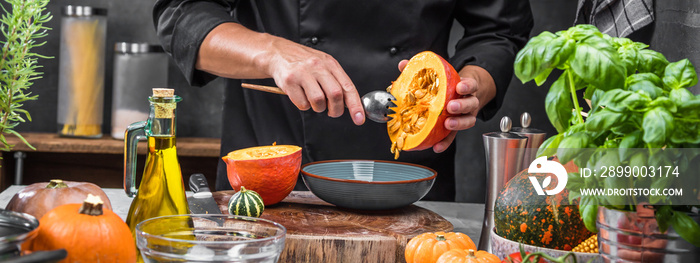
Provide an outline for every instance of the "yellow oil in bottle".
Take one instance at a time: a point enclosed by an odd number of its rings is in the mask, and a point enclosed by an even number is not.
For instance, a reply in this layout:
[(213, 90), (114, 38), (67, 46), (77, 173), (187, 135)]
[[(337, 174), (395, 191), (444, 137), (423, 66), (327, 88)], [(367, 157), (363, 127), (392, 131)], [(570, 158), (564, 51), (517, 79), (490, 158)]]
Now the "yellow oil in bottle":
[[(146, 162), (141, 182), (136, 195), (130, 207), (126, 222), (134, 235), (136, 225), (144, 220), (159, 216), (183, 214), (189, 213), (184, 187), (184, 183), (176, 153), (176, 138), (173, 136), (148, 136), (148, 147), (149, 151)], [(143, 262), (140, 256), (139, 254), (139, 262)]]

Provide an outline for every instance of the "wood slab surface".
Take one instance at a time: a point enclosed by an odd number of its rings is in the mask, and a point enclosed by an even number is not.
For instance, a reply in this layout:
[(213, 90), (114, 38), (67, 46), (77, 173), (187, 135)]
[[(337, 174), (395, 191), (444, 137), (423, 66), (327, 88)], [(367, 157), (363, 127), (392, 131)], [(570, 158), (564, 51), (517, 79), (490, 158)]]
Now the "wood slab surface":
[[(453, 225), (438, 214), (426, 209), (413, 205), (398, 209), (379, 211), (365, 211), (340, 208), (325, 202), (307, 191), (294, 191), (279, 204), (266, 207), (261, 217), (281, 224), (287, 228), (285, 248), (278, 262), (405, 262), (404, 253), (405, 246), (409, 239), (423, 232), (452, 231)], [(223, 213), (228, 214), (227, 204), (234, 191), (220, 191), (214, 193), (214, 197)]]

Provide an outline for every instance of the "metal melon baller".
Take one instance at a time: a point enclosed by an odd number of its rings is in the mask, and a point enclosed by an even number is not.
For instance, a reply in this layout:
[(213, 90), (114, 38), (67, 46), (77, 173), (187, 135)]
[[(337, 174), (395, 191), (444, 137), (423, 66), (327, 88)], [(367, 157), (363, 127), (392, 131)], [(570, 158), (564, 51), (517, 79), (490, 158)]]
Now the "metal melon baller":
[[(382, 90), (376, 90), (378, 91), (373, 91), (366, 94), (361, 98), (365, 113), (367, 118), (378, 123), (385, 123), (391, 119), (388, 115), (395, 113), (389, 107), (396, 107), (396, 103), (392, 102), (396, 100), (394, 96), (387, 92)], [(241, 87), (262, 91), (278, 94), (287, 95), (284, 91), (277, 87), (258, 85), (246, 83), (242, 83)]]

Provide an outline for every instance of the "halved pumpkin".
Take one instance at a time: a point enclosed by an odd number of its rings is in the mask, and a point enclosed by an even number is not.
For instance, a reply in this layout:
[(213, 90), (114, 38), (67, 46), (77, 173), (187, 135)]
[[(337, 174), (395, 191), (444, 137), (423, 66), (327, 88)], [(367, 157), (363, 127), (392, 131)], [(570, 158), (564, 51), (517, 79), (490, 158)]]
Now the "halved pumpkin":
[(262, 197), (264, 205), (270, 205), (278, 203), (288, 195), (293, 189), (296, 184), (301, 164), (301, 147), (290, 145), (277, 145), (273, 144), (272, 146), (261, 146), (242, 149), (230, 152), (226, 156), (222, 158), (227, 164), (227, 175), (232, 188), (238, 192), (243, 185), (247, 189), (255, 191)]
[(445, 128), (444, 123), (446, 118), (452, 115), (447, 112), (446, 107), (449, 101), (460, 96), (456, 91), (456, 86), (460, 81), (460, 77), (455, 69), (439, 55), (429, 51), (424, 51), (411, 58), (401, 74), (390, 86), (390, 92), (396, 99), (396, 107), (390, 108), (396, 112), (388, 116), (393, 118), (387, 123), (389, 136), (392, 142), (391, 151), (397, 159), (400, 151), (424, 150), (429, 148), (445, 138), (451, 131)]

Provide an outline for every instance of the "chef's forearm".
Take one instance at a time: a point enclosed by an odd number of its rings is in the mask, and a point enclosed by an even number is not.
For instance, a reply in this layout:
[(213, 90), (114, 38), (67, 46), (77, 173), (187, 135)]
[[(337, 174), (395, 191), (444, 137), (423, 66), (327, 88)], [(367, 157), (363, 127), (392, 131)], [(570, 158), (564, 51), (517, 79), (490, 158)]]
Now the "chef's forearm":
[(274, 42), (285, 41), (285, 40), (268, 34), (252, 31), (237, 23), (223, 23), (216, 27), (206, 36), (199, 49), (196, 61), (195, 68), (215, 75), (230, 78), (242, 79), (263, 78), (269, 78), (270, 76), (267, 72), (267, 54)]
[(479, 100), (479, 108), (480, 110), (495, 98), (497, 91), (496, 85), (491, 75), (484, 68), (477, 66), (471, 65), (467, 65), (459, 71), (459, 75), (464, 78), (472, 78), (476, 80), (477, 84), (477, 89), (475, 95)]

